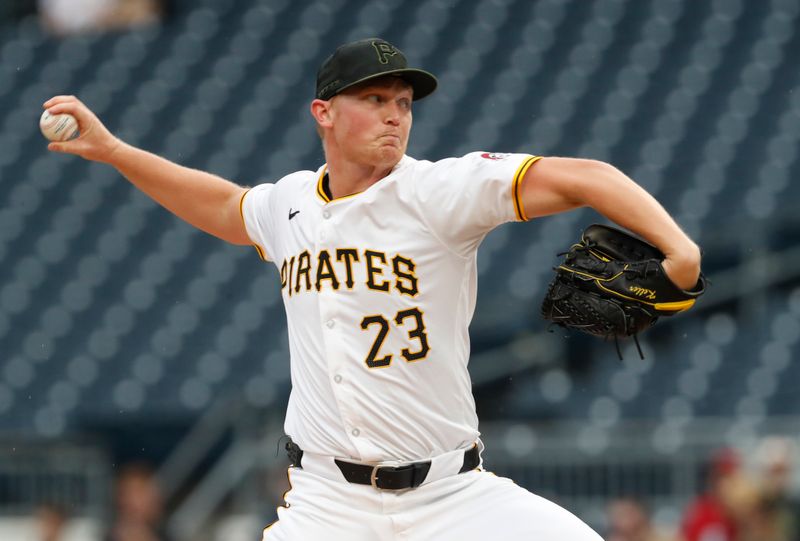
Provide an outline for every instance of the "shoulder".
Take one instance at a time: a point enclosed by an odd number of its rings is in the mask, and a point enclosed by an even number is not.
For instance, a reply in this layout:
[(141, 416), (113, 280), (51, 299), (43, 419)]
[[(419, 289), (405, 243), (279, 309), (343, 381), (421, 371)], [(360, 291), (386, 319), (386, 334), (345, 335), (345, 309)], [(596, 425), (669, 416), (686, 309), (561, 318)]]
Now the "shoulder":
[(304, 170), (291, 173), (282, 177), (274, 182), (265, 181), (254, 186), (249, 189), (250, 192), (269, 192), (273, 194), (289, 195), (300, 192), (315, 184), (320, 171), (314, 171)]
[(414, 176), (424, 183), (435, 182), (455, 183), (459, 184), (486, 178), (510, 179), (514, 177), (520, 168), (535, 157), (530, 154), (516, 153), (504, 153), (481, 151), (475, 151), (459, 157), (450, 157), (434, 161), (414, 160)]
[(484, 151), (474, 151), (458, 157), (449, 157), (434, 161), (420, 160), (414, 160), (417, 170), (434, 174), (440, 174), (444, 172), (455, 170), (463, 170), (478, 169), (501, 166), (507, 163), (514, 163), (520, 160), (531, 156), (530, 154), (490, 152)]
[(404, 163), (408, 163), (410, 169), (419, 174), (423, 174), (427, 173), (434, 174), (445, 171), (462, 163), (465, 157), (450, 157), (437, 160), (418, 160), (408, 157), (404, 158)]
[(467, 163), (464, 161), (466, 157), (450, 157), (433, 161), (429, 160), (419, 160), (405, 156), (401, 163), (402, 171), (405, 176), (412, 177), (416, 180), (426, 183), (440, 179), (451, 178), (456, 171), (463, 170)]
[(276, 187), (285, 190), (297, 190), (315, 184), (321, 171), (321, 169), (317, 171), (304, 170), (291, 173), (281, 178), (275, 182)]

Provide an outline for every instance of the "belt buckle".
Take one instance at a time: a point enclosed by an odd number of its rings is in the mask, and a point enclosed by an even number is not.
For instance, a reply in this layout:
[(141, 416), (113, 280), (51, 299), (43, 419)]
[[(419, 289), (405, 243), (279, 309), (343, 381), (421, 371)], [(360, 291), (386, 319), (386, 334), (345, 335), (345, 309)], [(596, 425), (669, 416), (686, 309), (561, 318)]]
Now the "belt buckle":
[(370, 475), (370, 483), (372, 487), (376, 489), (380, 489), (381, 488), (377, 486), (377, 477), (378, 471), (381, 467), (382, 466), (375, 465), (372, 469), (372, 471)]

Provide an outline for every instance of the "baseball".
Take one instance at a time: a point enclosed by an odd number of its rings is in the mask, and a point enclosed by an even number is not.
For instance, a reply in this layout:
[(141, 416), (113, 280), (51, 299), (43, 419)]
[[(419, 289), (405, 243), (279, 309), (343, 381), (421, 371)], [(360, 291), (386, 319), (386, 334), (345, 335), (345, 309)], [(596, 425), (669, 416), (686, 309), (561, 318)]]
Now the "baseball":
[(45, 137), (51, 141), (60, 142), (73, 139), (79, 135), (79, 129), (77, 121), (71, 114), (60, 114), (52, 115), (46, 109), (42, 115), (39, 123), (41, 131)]

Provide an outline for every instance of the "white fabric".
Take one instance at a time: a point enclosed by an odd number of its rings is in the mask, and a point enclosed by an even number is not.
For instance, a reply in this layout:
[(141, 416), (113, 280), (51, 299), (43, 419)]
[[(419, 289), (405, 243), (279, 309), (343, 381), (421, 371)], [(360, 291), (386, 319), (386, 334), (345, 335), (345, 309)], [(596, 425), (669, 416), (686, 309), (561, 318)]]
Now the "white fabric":
[[(476, 469), (459, 475), (465, 449), (480, 439), (467, 365), (469, 354), (468, 326), (475, 306), (477, 282), (476, 251), (482, 239), (496, 225), (525, 217), (518, 195), (518, 181), (535, 159), (528, 155), (476, 153), (432, 163), (404, 157), (391, 173), (362, 193), (332, 201), (319, 188), (326, 169), (294, 173), (273, 184), (258, 185), (243, 196), (241, 209), (245, 225), (260, 254), (279, 268), (288, 323), (293, 386), (284, 429), (304, 451), (301, 468), (289, 469), (291, 485), (277, 523), (265, 530), (264, 541), (463, 541), (493, 539), (552, 541), (601, 541), (599, 536), (569, 512), (503, 478)], [(424, 484), (414, 489), (391, 491), (346, 482), (333, 457), (365, 463), (389, 465), (432, 458), (432, 465)]]
[(263, 541), (483, 541), (490, 539), (509, 541), (602, 541), (601, 537), (574, 515), (550, 501), (530, 493), (509, 480), (484, 471), (473, 471), (451, 476), (414, 489), (402, 491), (381, 491), (369, 486), (343, 483), (323, 477), (302, 469), (289, 468), (291, 490), (285, 495), (286, 507), (278, 507), (278, 521), (264, 530)]
[[(404, 157), (389, 175), (359, 194), (327, 202), (317, 189), (324, 170), (295, 172), (276, 183), (254, 187), (242, 199), (242, 214), (248, 234), (259, 250), (281, 270), (283, 298), (288, 321), (292, 385), (285, 425), (286, 432), (305, 452), (348, 458), (363, 462), (416, 461), (466, 447), (480, 437), (468, 370), (469, 344), (468, 327), (474, 311), (477, 284), (476, 253), (480, 241), (494, 226), (516, 219), (512, 182), (523, 165), (531, 163), (531, 155), (474, 153), (433, 163)], [(369, 368), (366, 361), (377, 342), (379, 347), (373, 360), (390, 360), (389, 366)], [(316, 279), (320, 269), (334, 272), (336, 279)], [(381, 330), (386, 330), (385, 340), (379, 340)], [(327, 253), (331, 268), (323, 263)]]

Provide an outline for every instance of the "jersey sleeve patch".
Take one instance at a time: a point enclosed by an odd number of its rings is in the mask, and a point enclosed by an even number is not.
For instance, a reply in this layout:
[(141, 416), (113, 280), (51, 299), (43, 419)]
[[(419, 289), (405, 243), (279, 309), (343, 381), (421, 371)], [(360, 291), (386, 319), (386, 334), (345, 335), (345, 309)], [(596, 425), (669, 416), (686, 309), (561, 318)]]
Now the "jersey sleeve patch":
[(492, 160), (502, 160), (507, 159), (513, 155), (509, 153), (503, 153), (485, 152), (481, 154), (481, 158)]

